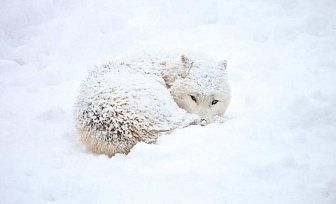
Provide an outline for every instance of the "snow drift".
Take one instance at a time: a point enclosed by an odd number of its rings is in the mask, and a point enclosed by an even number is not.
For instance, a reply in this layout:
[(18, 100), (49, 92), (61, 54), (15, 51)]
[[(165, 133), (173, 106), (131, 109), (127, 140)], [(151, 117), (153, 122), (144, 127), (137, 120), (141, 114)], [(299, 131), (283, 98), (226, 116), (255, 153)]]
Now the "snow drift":
[[(303, 203), (336, 203), (336, 83), (336, 3), (330, 0), (314, 1), (293, 0), (255, 1), (121, 1), (62, 1), (17, 0), (2, 2), (0, 8), (0, 193), (1, 203), (46, 203), (52, 201), (60, 203)], [(138, 143), (128, 155), (117, 155), (110, 160), (107, 156), (92, 154), (80, 143), (72, 122), (72, 108), (81, 83), (90, 68), (105, 62), (115, 56), (126, 52), (161, 49), (171, 50), (182, 49), (203, 52), (217, 60), (227, 59), (229, 63), (229, 78), (232, 90), (232, 98), (225, 123), (189, 127), (159, 138), (157, 144)]]

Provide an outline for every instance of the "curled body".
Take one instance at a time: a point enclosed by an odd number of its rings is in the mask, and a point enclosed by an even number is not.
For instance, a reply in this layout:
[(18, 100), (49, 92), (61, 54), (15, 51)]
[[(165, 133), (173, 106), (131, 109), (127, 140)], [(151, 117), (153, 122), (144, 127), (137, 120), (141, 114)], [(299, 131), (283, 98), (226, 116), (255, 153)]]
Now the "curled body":
[(145, 56), (115, 60), (94, 69), (90, 72), (88, 77), (83, 83), (74, 108), (75, 125), (83, 141), (89, 149), (96, 153), (102, 153), (111, 156), (117, 153), (127, 154), (134, 145), (138, 142), (154, 143), (161, 134), (168, 133), (178, 128), (198, 123), (202, 120), (209, 124), (215, 116), (223, 116), (230, 100), (230, 91), (226, 71), (226, 60), (219, 63), (208, 62), (197, 63), (183, 55), (179, 57), (157, 57)]

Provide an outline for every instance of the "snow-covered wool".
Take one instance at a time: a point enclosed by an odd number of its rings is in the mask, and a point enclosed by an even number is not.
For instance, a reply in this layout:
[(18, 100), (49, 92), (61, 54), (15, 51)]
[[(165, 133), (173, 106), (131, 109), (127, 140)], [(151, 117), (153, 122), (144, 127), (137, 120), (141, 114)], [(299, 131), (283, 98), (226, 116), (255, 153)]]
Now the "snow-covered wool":
[[(224, 92), (226, 97), (225, 106), (220, 114), (224, 114), (229, 100), (229, 89), (225, 73), (219, 69), (212, 63), (207, 62), (205, 67), (200, 63), (195, 63), (183, 55), (181, 58), (167, 57), (154, 57), (148, 56), (120, 59), (115, 60), (96, 68), (90, 72), (88, 77), (82, 85), (74, 110), (75, 121), (77, 129), (80, 134), (83, 141), (93, 152), (106, 154), (112, 156), (116, 153), (123, 153), (127, 154), (136, 143), (142, 141), (147, 143), (151, 143), (155, 142), (159, 135), (169, 132), (179, 127), (182, 127), (198, 123), (199, 119), (196, 115), (188, 113), (195, 113), (201, 116), (199, 111), (193, 110), (184, 107), (176, 99), (182, 97), (180, 92), (176, 91), (180, 86), (184, 87), (183, 92), (192, 103), (194, 103), (190, 98), (188, 91), (196, 92), (205, 97), (206, 93), (212, 93), (215, 91)], [(219, 114), (214, 113), (212, 117)]]

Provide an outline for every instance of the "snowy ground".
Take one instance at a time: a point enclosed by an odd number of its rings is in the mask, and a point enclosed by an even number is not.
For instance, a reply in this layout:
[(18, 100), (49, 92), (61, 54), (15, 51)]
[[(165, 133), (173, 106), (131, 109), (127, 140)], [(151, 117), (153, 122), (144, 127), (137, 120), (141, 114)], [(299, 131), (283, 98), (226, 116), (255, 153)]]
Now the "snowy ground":
[[(182, 1), (164, 0), (126, 1), (122, 0), (104, 1), (47, 0), (15, 1), (5, 0), (0, 3), (0, 193), (1, 203), (132, 203), (300, 203), (336, 203), (336, 4), (335, 0), (308, 1), (304, 0), (244, 1)], [(224, 124), (211, 124), (207, 126), (192, 126), (161, 137), (155, 145), (140, 143), (134, 147), (129, 155), (118, 155), (112, 158), (88, 152), (78, 138), (72, 122), (72, 107), (80, 84), (89, 69), (110, 59), (120, 53), (160, 49), (201, 51), (217, 60), (227, 59), (229, 75), (233, 96), (227, 115), (228, 119)]]

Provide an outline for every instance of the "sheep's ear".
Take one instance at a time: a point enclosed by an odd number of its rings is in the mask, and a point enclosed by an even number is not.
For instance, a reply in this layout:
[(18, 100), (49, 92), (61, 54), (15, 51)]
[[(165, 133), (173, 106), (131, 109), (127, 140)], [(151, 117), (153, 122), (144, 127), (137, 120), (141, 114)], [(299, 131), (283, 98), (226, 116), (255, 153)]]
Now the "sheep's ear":
[(180, 75), (184, 78), (187, 76), (190, 71), (191, 67), (192, 68), (194, 61), (184, 55), (181, 55), (181, 60), (183, 67), (182, 71), (181, 69)]
[(225, 60), (221, 61), (219, 63), (219, 68), (223, 70), (226, 70), (227, 68), (227, 61)]

